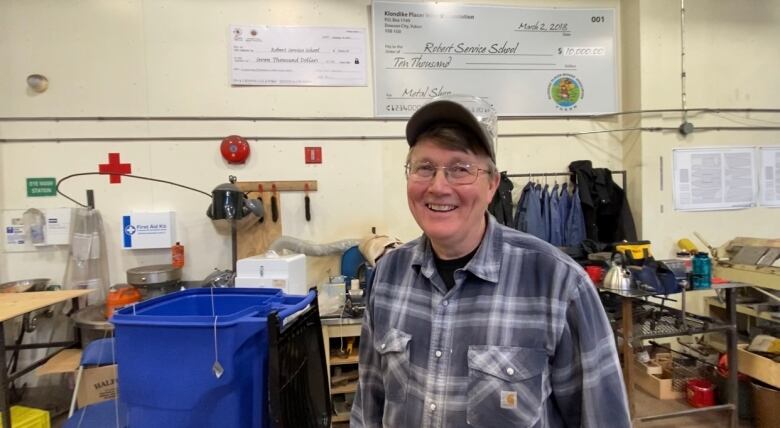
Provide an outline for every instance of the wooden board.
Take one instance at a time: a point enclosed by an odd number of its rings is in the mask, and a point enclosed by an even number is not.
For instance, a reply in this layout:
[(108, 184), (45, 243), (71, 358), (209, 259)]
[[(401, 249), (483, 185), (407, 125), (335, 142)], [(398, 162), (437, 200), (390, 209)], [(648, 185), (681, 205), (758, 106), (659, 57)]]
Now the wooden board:
[(768, 358), (751, 352), (746, 349), (747, 345), (739, 345), (738, 352), (738, 365), (739, 371), (751, 377), (759, 380), (780, 389), (780, 363), (775, 362)]
[(736, 248), (744, 246), (750, 246), (773, 247), (780, 248), (780, 239), (766, 239), (760, 238), (740, 237), (736, 237), (726, 245), (730, 248)]
[(720, 277), (732, 282), (738, 282), (747, 284), (776, 290), (780, 290), (780, 268), (744, 265), (731, 265), (722, 262), (713, 266), (713, 276)]
[[(258, 218), (252, 215), (246, 217), (238, 221), (237, 228), (237, 258), (240, 259), (265, 253), (273, 242), (282, 236), (283, 224), (281, 201), (281, 192), (299, 191), (303, 192), (307, 190), (313, 192), (317, 190), (317, 180), (298, 180), (296, 181), (255, 181), (235, 182), (236, 186), (250, 198), (262, 198), (265, 213), (263, 222), (259, 222)], [(273, 189), (275, 185), (276, 204), (279, 215), (275, 223), (272, 218), (271, 199), (274, 194)], [(258, 190), (262, 187), (262, 193)]]
[(298, 191), (317, 191), (317, 180), (296, 180), (294, 181), (256, 181), (236, 182), (237, 187), (244, 192), (258, 192), (261, 185), (264, 192), (271, 192), (275, 185), (277, 192)]
[(90, 293), (95, 290), (88, 289), (83, 290), (72, 290), (50, 291), (15, 293), (8, 293), (0, 295), (0, 322), (2, 322), (33, 311), (39, 309), (77, 297), (85, 295)]
[[(262, 197), (265, 213), (263, 223), (256, 216), (250, 215), (239, 220), (237, 224), (237, 258), (240, 259), (256, 255), (265, 253), (273, 242), (282, 236), (282, 227), (283, 219), (281, 215), (281, 197), (277, 194), (277, 205), (279, 216), (276, 222), (273, 222), (271, 211), (271, 192), (263, 192)], [(249, 192), (249, 198), (257, 198), (261, 194), (258, 192)]]

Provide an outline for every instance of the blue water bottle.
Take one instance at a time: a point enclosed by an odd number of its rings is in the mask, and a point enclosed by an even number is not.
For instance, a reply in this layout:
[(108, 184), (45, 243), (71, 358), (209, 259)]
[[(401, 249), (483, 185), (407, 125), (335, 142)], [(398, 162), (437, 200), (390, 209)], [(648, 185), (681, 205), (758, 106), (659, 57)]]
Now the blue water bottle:
[(707, 289), (711, 287), (711, 277), (712, 267), (709, 255), (705, 252), (698, 252), (693, 259), (693, 289)]

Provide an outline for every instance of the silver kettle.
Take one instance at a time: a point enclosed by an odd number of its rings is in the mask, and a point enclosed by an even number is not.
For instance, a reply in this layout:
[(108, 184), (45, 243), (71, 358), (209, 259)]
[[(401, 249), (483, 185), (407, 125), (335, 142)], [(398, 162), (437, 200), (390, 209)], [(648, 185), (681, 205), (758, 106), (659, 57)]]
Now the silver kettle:
[(602, 282), (602, 288), (620, 291), (630, 291), (632, 288), (632, 279), (629, 270), (625, 269), (623, 265), (623, 257), (618, 253), (614, 254), (611, 262), (611, 266), (607, 272)]

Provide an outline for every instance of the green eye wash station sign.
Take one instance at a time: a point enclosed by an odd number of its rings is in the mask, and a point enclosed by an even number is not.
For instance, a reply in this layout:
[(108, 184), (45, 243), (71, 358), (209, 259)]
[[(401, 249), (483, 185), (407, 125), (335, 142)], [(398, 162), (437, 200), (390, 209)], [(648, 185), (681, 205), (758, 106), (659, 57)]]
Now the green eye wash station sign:
[(27, 196), (30, 197), (35, 197), (56, 196), (56, 179), (52, 177), (48, 177), (44, 178), (26, 178)]

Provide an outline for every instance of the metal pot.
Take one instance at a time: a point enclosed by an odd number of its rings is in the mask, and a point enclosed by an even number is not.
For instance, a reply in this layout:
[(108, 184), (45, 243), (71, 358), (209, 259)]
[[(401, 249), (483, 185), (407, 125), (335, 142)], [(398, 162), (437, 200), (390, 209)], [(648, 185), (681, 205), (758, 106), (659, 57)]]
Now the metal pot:
[(130, 269), (126, 271), (127, 279), (127, 283), (134, 286), (147, 287), (165, 287), (175, 285), (181, 279), (182, 273), (181, 269), (169, 264), (142, 266)]
[(94, 304), (81, 309), (72, 315), (72, 319), (79, 328), (81, 332), (82, 346), (85, 348), (91, 342), (95, 340), (109, 337), (113, 337), (114, 327), (105, 317), (103, 304)]

